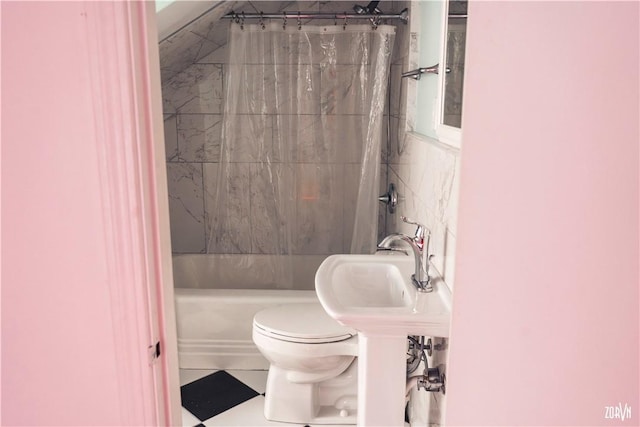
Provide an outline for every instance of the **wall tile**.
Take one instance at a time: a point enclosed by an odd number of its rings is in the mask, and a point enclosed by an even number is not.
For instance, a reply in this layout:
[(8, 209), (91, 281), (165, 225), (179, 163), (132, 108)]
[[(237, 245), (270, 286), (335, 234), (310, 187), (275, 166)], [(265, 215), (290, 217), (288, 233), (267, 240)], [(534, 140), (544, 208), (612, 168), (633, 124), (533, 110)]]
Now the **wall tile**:
[(265, 114), (272, 114), (274, 109), (271, 104), (275, 102), (275, 95), (273, 70), (269, 67), (264, 67), (252, 64), (231, 64), (225, 66), (225, 76), (224, 84), (227, 92), (238, 94), (236, 97), (230, 98), (225, 106), (226, 110), (232, 112), (239, 114), (252, 114), (256, 115)]
[[(369, 125), (369, 117), (362, 115), (348, 115), (322, 115), (322, 132), (321, 137), (330, 148), (330, 154), (329, 158), (338, 163), (362, 163), (363, 150), (366, 143), (367, 132)], [(378, 136), (382, 139), (378, 142), (373, 140), (369, 143), (382, 145), (384, 140), (381, 132)]]
[(226, 137), (226, 142), (223, 155), (227, 155), (230, 162), (247, 162), (274, 161), (273, 146), (273, 116), (264, 114), (262, 115), (227, 115), (228, 125), (231, 130)]
[(401, 146), (398, 143), (398, 129), (399, 119), (391, 116), (386, 124), (391, 126), (388, 134), (384, 134), (388, 136), (386, 157), (385, 158), (387, 163), (392, 163), (392, 160), (398, 156), (398, 151)]
[(160, 62), (162, 81), (166, 82), (193, 63), (214, 51), (218, 45), (207, 39), (201, 36), (188, 31), (181, 31), (162, 41), (159, 46), (160, 54)]
[(351, 249), (351, 244), (354, 228), (354, 223), (356, 210), (361, 168), (359, 164), (347, 164), (344, 166), (343, 211), (343, 245), (342, 252), (349, 253)]
[(391, 60), (391, 64), (403, 64), (405, 59), (408, 55), (409, 51), (409, 36), (408, 38), (409, 29), (407, 25), (399, 23), (401, 24), (396, 25), (396, 32), (394, 44), (394, 48)]
[(204, 210), (202, 181), (203, 177), (201, 164), (181, 163), (167, 163), (167, 171), (172, 249), (173, 253), (201, 253), (205, 251), (204, 230)]
[(366, 88), (374, 82), (368, 81), (362, 81), (359, 77), (361, 70), (360, 66), (352, 65), (323, 65), (321, 72), (322, 79), (321, 84), (321, 106), (323, 114), (364, 114), (368, 109)]
[[(231, 53), (229, 65), (234, 66), (239, 65), (239, 69), (233, 69), (232, 74), (237, 75), (243, 71), (245, 65), (274, 65), (274, 45), (283, 44), (287, 42), (287, 35), (275, 36), (273, 37), (261, 30), (256, 22), (245, 25), (245, 29), (240, 37), (234, 37), (228, 47)], [(261, 70), (251, 69), (250, 74), (254, 75)], [(234, 24), (233, 29), (237, 30), (238, 27)]]
[(165, 113), (198, 114), (222, 114), (223, 91), (222, 87), (223, 79), (222, 66), (217, 64), (194, 64), (170, 79), (163, 87), (163, 108)]
[(296, 12), (299, 8), (302, 11), (317, 11), (317, 2), (313, 1), (305, 1), (302, 6), (299, 7), (299, 3), (295, 1), (251, 1), (250, 4), (252, 8), (255, 12), (259, 12), (272, 13), (281, 11), (285, 10), (290, 11), (295, 10)]
[(250, 165), (251, 181), (251, 237), (252, 253), (290, 253), (293, 248), (292, 236), (287, 232), (289, 224), (295, 224), (296, 220), (294, 193), (289, 190), (295, 188), (294, 171), (293, 165), (272, 163), (254, 163)]
[(197, 63), (204, 64), (222, 64), (227, 63), (228, 59), (228, 53), (227, 44), (216, 47), (211, 53), (197, 61)]
[(375, 57), (371, 58), (377, 50), (381, 41), (384, 40), (382, 36), (370, 33), (339, 33), (320, 34), (319, 54), (320, 64), (324, 66), (331, 65), (369, 65)]
[(440, 276), (444, 276), (445, 262), (445, 255), (447, 244), (453, 242), (447, 242), (447, 232), (446, 225), (436, 220), (431, 212), (428, 210), (425, 221), (428, 227), (431, 231), (430, 255), (433, 255), (431, 262), (432, 267), (435, 268)]
[(399, 117), (404, 109), (406, 100), (407, 86), (409, 78), (402, 78), (401, 76), (404, 71), (407, 71), (402, 64), (392, 64), (390, 70), (390, 98), (389, 102), (391, 115), (394, 117)]
[(217, 45), (226, 43), (227, 25), (221, 25), (219, 20), (213, 20), (206, 14), (205, 14), (188, 25), (185, 30), (197, 35)]
[(417, 157), (412, 153), (415, 151), (416, 139), (412, 138), (404, 132), (401, 128), (400, 118), (392, 118), (392, 136), (389, 160), (389, 164), (400, 165), (406, 165), (412, 162)]
[[(350, 115), (279, 115), (274, 117), (277, 124), (274, 128), (274, 149), (276, 153), (275, 158), (280, 159), (290, 159), (296, 162), (315, 163), (361, 163), (365, 135), (364, 130), (368, 123), (368, 118), (364, 116)], [(288, 156), (282, 156), (283, 151)], [(373, 141), (372, 143), (381, 143)]]
[(178, 148), (177, 125), (177, 119), (176, 115), (171, 115), (164, 119), (164, 128), (165, 150), (165, 154), (167, 161), (177, 161), (178, 157)]
[[(268, 63), (299, 65), (305, 64), (310, 65), (320, 63), (324, 57), (326, 44), (321, 43), (323, 35), (319, 34), (302, 33), (296, 30), (283, 33), (272, 34), (268, 51), (271, 56), (267, 58)], [(297, 24), (296, 21), (288, 21), (289, 28), (296, 28)]]
[[(318, 66), (301, 67), (297, 69), (287, 66), (266, 67), (262, 65), (239, 64), (228, 67), (229, 85), (238, 86), (231, 91), (239, 90), (240, 97), (234, 100), (235, 104), (231, 110), (243, 114), (318, 114), (320, 109), (320, 70)], [(276, 91), (276, 79), (287, 84), (279, 84)], [(244, 74), (250, 77), (245, 79), (240, 77)], [(291, 82), (295, 82), (292, 86)]]
[(267, 93), (275, 93), (275, 105), (271, 100), (268, 105), (272, 106), (277, 105), (277, 109), (271, 108), (271, 113), (290, 114), (318, 114), (320, 110), (321, 87), (320, 68), (315, 66), (303, 67), (299, 68), (297, 72), (290, 67), (284, 66), (276, 66), (276, 72), (279, 80), (283, 82), (289, 82), (293, 81), (298, 83), (292, 87), (287, 84), (282, 84), (278, 85), (278, 92), (273, 87), (275, 80), (264, 81), (267, 88)]
[[(232, 24), (228, 21), (222, 21), (219, 17), (214, 20), (214, 25), (212, 30), (207, 35), (207, 39), (211, 41), (220, 46), (225, 45), (228, 43), (229, 26)], [(239, 10), (233, 4), (224, 14), (229, 13), (234, 10)], [(229, 0), (227, 3), (231, 3)], [(233, 2), (236, 3), (241, 3), (239, 2)]]
[[(368, 62), (372, 52), (373, 36), (369, 34), (344, 33), (340, 32), (314, 33), (297, 32), (297, 22), (290, 19), (287, 23), (288, 31), (283, 33), (273, 33), (265, 37), (259, 32), (255, 33), (256, 37), (264, 38), (262, 44), (251, 43), (244, 46), (247, 50), (243, 53), (243, 57), (233, 57), (237, 62), (248, 64), (308, 65), (360, 65)], [(281, 21), (275, 23), (280, 26)]]
[(382, 129), (381, 152), (381, 161), (383, 164), (387, 164), (389, 160), (389, 151), (390, 145), (389, 147), (391, 137), (390, 130), (391, 132), (390, 125), (390, 118), (387, 114), (383, 116)]
[(322, 131), (322, 124), (320, 116), (316, 115), (278, 115), (274, 117), (276, 124), (274, 127), (274, 144), (275, 158), (282, 161), (325, 163), (335, 161), (334, 145), (330, 138), (323, 138)]
[(221, 133), (222, 129), (222, 115), (200, 114), (195, 115), (191, 114), (179, 114), (177, 121), (178, 149), (178, 156), (181, 161), (194, 162), (215, 162), (219, 161), (220, 157)]
[[(356, 163), (344, 164), (344, 185), (343, 189), (344, 195), (343, 210), (344, 214), (343, 225), (344, 229), (343, 242), (344, 252), (349, 253), (351, 249), (352, 238), (354, 230), (358, 195), (362, 169), (360, 164)], [(371, 215), (371, 220), (364, 226), (367, 230), (371, 230), (374, 239), (378, 242), (385, 236), (386, 209), (386, 205), (378, 202), (374, 206), (377, 213), (375, 216)], [(379, 184), (375, 194), (376, 200), (378, 196), (387, 192), (387, 166), (383, 164), (379, 164)]]
[(458, 152), (430, 144), (419, 144), (425, 160), (422, 165), (413, 163), (410, 167), (409, 181), (414, 188), (422, 188), (421, 197), (435, 214), (438, 221), (444, 224), (454, 223), (448, 215), (455, 215), (456, 209), (450, 209), (449, 206), (452, 202), (458, 201), (454, 197), (453, 191), (457, 167)]
[(448, 228), (446, 231), (445, 241), (444, 256), (443, 278), (452, 292), (454, 289), (455, 277), (456, 243), (456, 239), (455, 235)]
[[(205, 217), (206, 221), (205, 226), (208, 253), (251, 253), (251, 243), (250, 234), (246, 231), (251, 229), (250, 216), (250, 165), (246, 163), (228, 163), (221, 172), (219, 168), (224, 167), (220, 164), (214, 163), (204, 163), (203, 167), (204, 177), (204, 189), (206, 213)], [(221, 205), (216, 199), (216, 192), (220, 179), (223, 180), (224, 201)]]
[(341, 252), (343, 245), (343, 212), (342, 208), (343, 198), (344, 166), (337, 164), (298, 164), (296, 172), (296, 192), (297, 222), (295, 230), (296, 244), (296, 252), (300, 254), (328, 254)]
[(448, 194), (448, 198), (442, 212), (443, 213), (442, 220), (447, 226), (447, 227), (454, 236), (457, 232), (457, 224), (458, 208), (459, 194), (460, 176), (459, 169), (460, 165), (459, 154), (454, 156), (453, 172), (452, 170), (453, 176), (450, 191)]

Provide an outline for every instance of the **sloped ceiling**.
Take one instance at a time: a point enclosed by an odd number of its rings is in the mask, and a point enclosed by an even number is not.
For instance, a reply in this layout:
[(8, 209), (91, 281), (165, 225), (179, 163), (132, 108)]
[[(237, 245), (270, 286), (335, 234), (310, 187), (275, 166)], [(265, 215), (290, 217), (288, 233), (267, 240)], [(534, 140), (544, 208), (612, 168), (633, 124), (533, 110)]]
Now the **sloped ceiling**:
[(164, 83), (194, 63), (211, 54), (225, 45), (227, 41), (228, 24), (221, 20), (222, 16), (232, 11), (249, 13), (254, 12), (277, 13), (284, 11), (323, 12), (341, 12), (350, 10), (357, 1), (218, 1), (183, 1), (179, 0), (159, 11), (157, 15), (158, 20), (160, 59), (162, 79)]
[(245, 2), (227, 1), (177, 1), (159, 11), (157, 15), (162, 82), (166, 81), (189, 66), (226, 44), (226, 25), (221, 25), (220, 18)]
[(260, 2), (242, 1), (177, 1), (158, 12), (157, 16), (158, 20), (159, 43), (162, 80), (166, 81), (192, 64), (209, 55), (226, 44), (227, 40), (228, 23), (220, 19), (231, 11), (242, 12), (279, 12), (285, 10), (289, 7), (303, 7), (318, 11), (320, 3), (328, 3), (313, 1), (304, 2), (286, 1), (264, 1)]
[(230, 11), (233, 2), (208, 0), (210, 1), (197, 1), (177, 0), (179, 1), (164, 2), (164, 6), (157, 11), (158, 40), (162, 41), (188, 24), (206, 13), (218, 9), (221, 16), (224, 12), (221, 10), (227, 7)]

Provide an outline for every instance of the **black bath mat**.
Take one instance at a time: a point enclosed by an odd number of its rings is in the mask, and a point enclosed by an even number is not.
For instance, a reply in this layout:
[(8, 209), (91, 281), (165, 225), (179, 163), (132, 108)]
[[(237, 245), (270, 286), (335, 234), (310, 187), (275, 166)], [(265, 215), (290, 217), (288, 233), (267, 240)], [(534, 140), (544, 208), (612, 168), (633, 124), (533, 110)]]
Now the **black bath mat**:
[(181, 387), (181, 392), (182, 406), (198, 418), (199, 420), (204, 421), (252, 398), (260, 394), (225, 371), (219, 371), (212, 374), (185, 385)]

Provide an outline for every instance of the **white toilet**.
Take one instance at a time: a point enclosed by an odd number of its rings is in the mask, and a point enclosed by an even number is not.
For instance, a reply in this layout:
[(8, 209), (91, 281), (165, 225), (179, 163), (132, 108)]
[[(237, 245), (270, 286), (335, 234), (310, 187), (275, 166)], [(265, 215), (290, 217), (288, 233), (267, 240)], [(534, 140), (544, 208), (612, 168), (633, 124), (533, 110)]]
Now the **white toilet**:
[(281, 305), (263, 310), (255, 315), (253, 323), (253, 340), (260, 351), (270, 363), (265, 398), (265, 417), (272, 421), (310, 424), (355, 424), (357, 404), (357, 368), (358, 338), (355, 330), (343, 326), (327, 315), (319, 303)]

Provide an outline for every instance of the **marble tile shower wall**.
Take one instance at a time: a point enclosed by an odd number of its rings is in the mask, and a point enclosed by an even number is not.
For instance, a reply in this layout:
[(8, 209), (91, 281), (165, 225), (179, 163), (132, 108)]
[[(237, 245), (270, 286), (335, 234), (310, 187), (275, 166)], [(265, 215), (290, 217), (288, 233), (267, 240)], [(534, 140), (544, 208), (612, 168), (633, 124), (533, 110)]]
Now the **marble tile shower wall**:
[[(258, 203), (260, 179), (251, 179), (260, 173), (260, 164), (251, 159), (251, 147), (247, 147), (246, 166), (238, 168), (236, 192), (229, 200), (238, 205), (238, 221), (245, 224), (242, 234), (231, 248), (209, 248), (207, 218), (212, 209), (215, 181), (220, 155), (225, 73), (227, 69), (227, 23), (217, 20), (206, 23), (206, 15), (160, 43), (163, 101), (173, 253), (199, 253), (214, 252), (237, 253), (269, 253), (273, 251), (263, 231), (268, 219)], [(341, 148), (334, 155), (314, 157), (303, 144), (298, 147), (303, 160), (294, 172), (299, 183), (315, 174), (329, 174), (335, 178), (326, 204), (310, 207), (300, 201), (297, 207), (297, 252), (305, 254), (348, 252), (352, 224), (344, 223), (341, 218), (349, 216), (354, 207), (355, 194), (351, 186), (345, 184), (354, 182), (359, 174), (359, 165), (353, 163), (349, 151)], [(237, 2), (237, 10), (275, 11), (290, 10), (313, 11), (345, 11), (353, 5), (342, 2), (249, 2), (243, 5)], [(386, 188), (388, 151), (387, 122), (391, 121), (392, 133), (400, 121), (400, 96), (389, 98), (385, 112), (382, 147), (381, 190)], [(399, 25), (392, 61), (392, 72), (398, 77), (406, 57), (404, 46), (408, 46), (408, 30)], [(338, 226), (321, 229), (313, 224), (314, 217), (335, 217), (333, 224)], [(305, 116), (311, 132), (322, 118), (319, 109)], [(381, 207), (378, 217), (378, 231), (381, 236), (385, 234), (386, 211)], [(406, 2), (388, 2), (387, 10), (394, 12), (406, 7)], [(339, 109), (345, 104), (337, 101), (334, 121), (346, 121), (348, 117), (341, 115)], [(164, 59), (161, 55), (179, 55), (177, 61)], [(348, 78), (350, 69), (345, 65), (344, 76)], [(267, 132), (275, 132), (268, 125)], [(317, 158), (325, 158), (322, 164)]]

